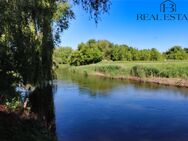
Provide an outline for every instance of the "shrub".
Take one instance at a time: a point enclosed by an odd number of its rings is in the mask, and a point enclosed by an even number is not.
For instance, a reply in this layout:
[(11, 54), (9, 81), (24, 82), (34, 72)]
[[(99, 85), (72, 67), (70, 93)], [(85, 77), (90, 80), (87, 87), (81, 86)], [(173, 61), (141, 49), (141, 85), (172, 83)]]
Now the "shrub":
[(6, 104), (7, 108), (11, 110), (15, 110), (21, 106), (21, 102), (19, 98), (13, 98), (11, 101), (7, 101)]
[(131, 73), (132, 76), (141, 77), (141, 78), (146, 76), (145, 73), (144, 67), (140, 65), (136, 65), (138, 66), (133, 66), (130, 73)]
[(139, 78), (148, 77), (157, 77), (161, 74), (160, 73), (159, 69), (153, 67), (149, 67), (140, 65), (135, 65), (137, 66), (133, 66), (130, 73), (132, 76), (141, 77)]

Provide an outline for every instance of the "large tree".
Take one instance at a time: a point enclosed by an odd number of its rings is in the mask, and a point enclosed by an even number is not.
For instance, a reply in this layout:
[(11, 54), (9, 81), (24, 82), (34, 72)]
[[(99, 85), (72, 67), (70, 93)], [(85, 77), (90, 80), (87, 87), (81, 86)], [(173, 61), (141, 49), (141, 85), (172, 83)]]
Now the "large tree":
[[(109, 0), (0, 0), (0, 59), (0, 79), (5, 81), (13, 78), (16, 80), (22, 81), (25, 84), (30, 83), (35, 84), (40, 84), (46, 81), (52, 80), (52, 55), (54, 46), (59, 40), (59, 34), (65, 30), (69, 27), (69, 21), (74, 18), (74, 11), (72, 11), (72, 6), (77, 5), (81, 5), (83, 9), (90, 13), (90, 15), (95, 21), (97, 24), (100, 14), (108, 11), (109, 5)], [(13, 82), (9, 80), (10, 84)]]

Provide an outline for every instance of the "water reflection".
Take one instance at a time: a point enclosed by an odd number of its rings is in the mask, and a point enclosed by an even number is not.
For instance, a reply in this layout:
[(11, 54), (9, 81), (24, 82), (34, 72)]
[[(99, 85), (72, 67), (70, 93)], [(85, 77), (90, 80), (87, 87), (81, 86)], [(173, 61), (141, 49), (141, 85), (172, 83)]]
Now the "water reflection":
[(113, 79), (96, 76), (84, 76), (84, 74), (72, 73), (71, 73), (65, 69), (66, 70), (62, 70), (62, 74), (58, 74), (61, 76), (58, 76), (61, 80), (65, 81), (68, 83), (74, 83), (78, 85), (80, 89), (89, 90), (90, 92), (89, 94), (92, 96), (97, 96), (97, 94), (103, 95), (104, 96), (108, 95), (110, 91), (116, 88), (127, 86), (128, 87), (134, 87), (134, 89), (141, 90), (149, 91), (162, 90), (168, 90), (174, 92), (172, 93), (176, 92), (179, 96), (179, 94), (184, 96), (187, 97), (188, 97), (188, 88), (180, 88), (172, 86), (168, 86), (151, 83), (138, 82), (136, 81), (127, 80)]
[(57, 85), (57, 91), (54, 98), (55, 105), (57, 134), (58, 141), (136, 141), (186, 141), (188, 137), (188, 89), (184, 88), (170, 87), (152, 84), (136, 82), (94, 77), (85, 77), (79, 74), (70, 74), (64, 73), (62, 76), (62, 80), (54, 81)]
[(55, 134), (57, 135), (58, 141), (138, 141), (186, 141), (188, 137), (188, 89), (184, 88), (171, 87), (154, 84), (143, 83), (131, 81), (120, 80), (116, 80), (105, 78), (100, 78), (92, 76), (86, 77), (80, 74), (64, 72), (62, 75), (62, 80), (58, 80), (54, 81), (54, 85), (48, 85), (42, 88), (38, 88), (30, 95), (31, 109), (32, 112), (37, 113), (38, 117), (42, 119), (46, 122), (46, 126)]

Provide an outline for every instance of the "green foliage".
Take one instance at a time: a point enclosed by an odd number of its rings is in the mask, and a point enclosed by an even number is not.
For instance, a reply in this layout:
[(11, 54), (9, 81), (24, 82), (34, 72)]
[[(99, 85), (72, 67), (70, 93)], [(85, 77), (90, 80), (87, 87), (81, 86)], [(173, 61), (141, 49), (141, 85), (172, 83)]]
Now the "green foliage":
[(114, 62), (115, 61), (121, 60), (121, 56), (122, 58), (121, 53), (122, 55), (121, 48), (119, 46), (115, 45), (116, 46), (113, 46), (111, 53), (111, 58)]
[(83, 54), (79, 51), (75, 51), (71, 54), (70, 59), (70, 65), (79, 66), (79, 65), (83, 65)]
[(120, 66), (112, 65), (108, 65), (104, 66), (101, 66), (95, 67), (95, 71), (98, 72), (105, 73), (118, 72), (116, 71), (121, 69), (121, 67)]
[(102, 53), (99, 49), (95, 40), (91, 40), (86, 43), (87, 44), (82, 43), (78, 46), (78, 50), (72, 53), (72, 55), (70, 57), (70, 65), (74, 65), (76, 66), (83, 65), (92, 64), (100, 62), (102, 59)]
[[(53, 51), (54, 43), (52, 24), (54, 22), (53, 15), (58, 9), (57, 3), (58, 4), (61, 4), (54, 1), (46, 0), (30, 1), (32, 0), (12, 0), (11, 2), (7, 1), (1, 1), (0, 8), (0, 21), (2, 21), (0, 27), (0, 44), (1, 48), (0, 55), (3, 59), (0, 63), (0, 69), (3, 73), (4, 81), (7, 80), (6, 75), (12, 78), (16, 77), (19, 82), (23, 82), (25, 84), (30, 83), (34, 84), (38, 84), (52, 79), (52, 55)], [(73, 16), (68, 12), (71, 8), (67, 7), (56, 22), (59, 27), (71, 18)], [(69, 26), (64, 25), (63, 29), (65, 29)], [(60, 31), (54, 31), (57, 35)], [(14, 83), (9, 81), (10, 83)]]
[(69, 59), (73, 51), (72, 48), (68, 47), (62, 47), (60, 48), (56, 48), (54, 51), (53, 57), (54, 59), (53, 60), (58, 64), (68, 64), (69, 63)]
[(177, 78), (188, 79), (188, 61), (155, 61), (157, 62), (151, 61), (118, 61), (114, 62), (110, 61), (103, 61), (101, 62), (96, 64), (81, 66), (76, 67), (72, 66), (71, 66), (67, 68), (70, 72), (74, 71), (74, 73), (76, 72), (83, 73), (83, 75), (86, 71), (88, 75), (97, 73), (98, 72), (103, 74), (103, 75), (111, 77), (111, 76), (120, 77), (126, 77), (133, 76), (143, 78), (153, 77), (172, 78)]
[(130, 72), (131, 75), (134, 76), (143, 78), (146, 77), (158, 77), (159, 75), (159, 71), (160, 73), (159, 69), (152, 67), (147, 67), (140, 65), (135, 65), (137, 66), (133, 66)]
[(145, 71), (143, 67), (139, 65), (137, 66), (132, 67), (131, 72), (130, 72), (132, 76), (141, 77), (141, 78), (145, 77)]
[(188, 48), (184, 48), (184, 50), (187, 54), (188, 52)]
[(139, 52), (140, 53), (139, 60), (144, 61), (149, 61), (150, 59), (150, 50), (146, 49), (144, 49)]
[(188, 56), (187, 49), (183, 49), (183, 48), (179, 46), (175, 46), (173, 47), (166, 52), (164, 53), (167, 59), (178, 60), (183, 60), (188, 59)]
[(153, 66), (143, 65), (137, 65), (132, 67), (130, 73), (132, 76), (141, 77), (141, 78), (146, 77), (157, 77), (174, 78), (184, 78), (184, 79), (188, 78), (188, 66), (183, 64), (178, 65), (176, 64), (172, 64), (168, 63), (170, 64), (166, 64), (166, 66), (162, 66), (165, 64), (162, 64), (154, 66), (152, 65)]
[[(0, 80), (3, 81), (1, 84), (5, 82), (4, 86), (0, 86), (5, 88), (15, 83), (23, 83), (25, 84), (30, 83), (34, 85), (39, 85), (47, 81), (51, 81), (53, 76), (53, 72), (52, 68), (53, 64), (53, 54), (54, 44), (59, 42), (60, 38), (60, 33), (65, 30), (69, 27), (69, 21), (74, 18), (74, 13), (71, 5), (81, 5), (85, 11), (89, 12), (96, 22), (98, 21), (98, 17), (100, 13), (107, 12), (109, 8), (109, 0), (102, 1), (104, 0), (95, 1), (89, 0), (74, 0), (70, 1), (66, 0), (61, 1), (57, 0), (11, 0), (11, 2), (8, 0), (0, 0), (0, 22), (1, 20), (0, 29)], [(67, 62), (68, 59), (62, 58), (62, 63)]]
[(20, 107), (21, 107), (22, 104), (19, 98), (14, 98), (10, 101), (8, 101), (7, 100), (6, 105), (9, 110), (13, 110), (13, 111)]
[(87, 71), (84, 71), (84, 76), (87, 77), (88, 75)]
[(71, 58), (69, 60), (70, 65), (80, 66), (81, 65), (86, 65), (90, 64), (97, 63), (103, 60), (122, 61), (160, 61), (173, 59), (174, 60), (184, 60), (188, 59), (188, 50), (187, 48), (183, 49), (181, 47), (177, 46), (173, 47), (166, 52), (162, 54), (158, 50), (154, 48), (150, 49), (145, 49), (139, 50), (135, 48), (127, 46), (127, 45), (116, 45), (106, 40), (99, 40), (97, 41), (93, 39), (92, 39), (88, 41), (89, 42), (78, 44), (78, 49), (71, 54), (65, 50), (62, 49), (61, 51), (58, 49), (55, 50), (54, 56), (56, 56), (54, 60), (60, 60), (55, 62), (62, 62), (61, 59), (57, 59), (60, 58), (64, 58), (63, 64), (64, 63), (68, 63), (67, 58)]
[(100, 50), (103, 54), (103, 60), (110, 60), (111, 58), (111, 51), (113, 44), (106, 40), (99, 40), (97, 44), (98, 44), (99, 51)]
[(164, 60), (164, 57), (162, 55), (157, 49), (153, 48), (150, 50), (150, 60), (153, 61), (159, 61)]

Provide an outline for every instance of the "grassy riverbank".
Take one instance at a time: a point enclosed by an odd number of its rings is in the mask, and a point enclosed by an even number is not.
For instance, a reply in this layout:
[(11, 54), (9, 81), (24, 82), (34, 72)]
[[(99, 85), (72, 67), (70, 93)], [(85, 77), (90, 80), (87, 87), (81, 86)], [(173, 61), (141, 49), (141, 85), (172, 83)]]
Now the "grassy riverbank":
[(153, 62), (149, 62), (151, 61), (145, 62), (126, 62), (122, 61), (118, 62), (107, 61), (103, 61), (103, 62), (95, 64), (82, 66), (76, 66), (78, 67), (65, 65), (60, 65), (58, 70), (56, 71), (58, 75), (60, 73), (61, 69), (68, 69), (70, 72), (75, 73), (80, 73), (87, 76), (88, 75), (93, 75), (107, 77), (115, 79), (129, 79), (139, 81), (155, 83), (169, 85), (179, 86), (184, 87), (188, 87), (188, 61), (173, 61)]

